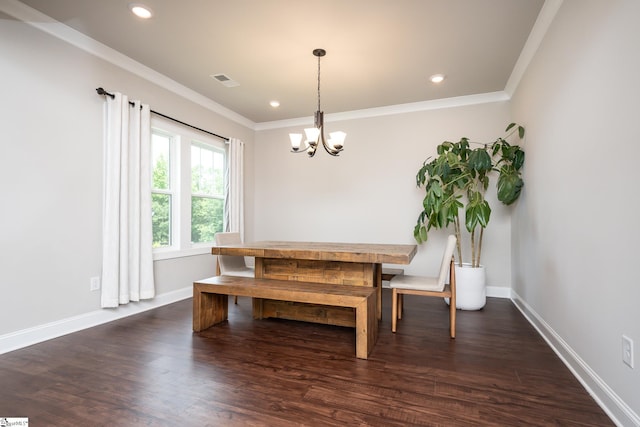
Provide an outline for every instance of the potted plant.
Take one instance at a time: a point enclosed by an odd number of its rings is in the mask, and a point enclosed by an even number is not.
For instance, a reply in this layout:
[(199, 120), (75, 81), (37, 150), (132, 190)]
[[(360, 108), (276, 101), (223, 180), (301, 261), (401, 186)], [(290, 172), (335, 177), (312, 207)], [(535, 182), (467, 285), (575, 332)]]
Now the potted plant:
[[(416, 176), (417, 187), (424, 187), (426, 193), (423, 202), (423, 208), (418, 217), (413, 236), (419, 244), (426, 242), (430, 229), (445, 229), (453, 225), (457, 239), (457, 261), (456, 267), (458, 308), (469, 309), (479, 309), (484, 306), (486, 299), (484, 279), (484, 269), (481, 262), (483, 232), (490, 220), (491, 208), (485, 197), (490, 181), (490, 177), (497, 175), (497, 199), (508, 206), (517, 200), (524, 184), (521, 175), (521, 169), (524, 163), (524, 151), (517, 145), (510, 145), (506, 140), (516, 133), (521, 140), (524, 136), (525, 129), (513, 122), (506, 127), (506, 135), (488, 143), (476, 143), (463, 136), (458, 143), (446, 141), (437, 146), (437, 156), (426, 159)], [(470, 234), (471, 250), (471, 263), (462, 263), (460, 211), (464, 208), (464, 226)], [(467, 273), (477, 274), (481, 283), (471, 284), (472, 289), (465, 289)]]

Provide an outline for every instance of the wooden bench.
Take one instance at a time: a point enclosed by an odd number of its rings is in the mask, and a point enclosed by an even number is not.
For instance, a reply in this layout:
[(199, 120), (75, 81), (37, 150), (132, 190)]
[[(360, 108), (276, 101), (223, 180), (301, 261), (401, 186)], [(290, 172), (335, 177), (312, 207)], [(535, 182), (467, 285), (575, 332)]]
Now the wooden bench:
[(401, 275), (405, 274), (403, 269), (389, 268), (382, 268), (382, 280), (385, 281), (389, 281), (392, 279), (397, 275)]
[(377, 339), (378, 333), (378, 324), (376, 312), (376, 289), (372, 287), (327, 284), (229, 276), (216, 276), (194, 282), (193, 289), (193, 330), (197, 332), (223, 322), (228, 319), (228, 296), (242, 296), (330, 306), (353, 308), (355, 312), (356, 346), (356, 358), (367, 359)]

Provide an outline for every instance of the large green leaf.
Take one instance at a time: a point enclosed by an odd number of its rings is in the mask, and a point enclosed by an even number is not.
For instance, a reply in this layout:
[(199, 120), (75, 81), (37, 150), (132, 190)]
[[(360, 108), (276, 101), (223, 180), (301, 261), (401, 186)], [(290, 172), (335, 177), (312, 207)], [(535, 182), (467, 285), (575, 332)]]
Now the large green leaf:
[(418, 187), (423, 186), (426, 180), (426, 165), (423, 165), (419, 170), (416, 175), (416, 186)]
[(517, 147), (517, 149), (513, 157), (513, 165), (516, 170), (520, 170), (524, 163), (525, 155), (524, 151)]
[(491, 209), (487, 201), (483, 200), (468, 204), (465, 213), (465, 226), (469, 232), (473, 232), (479, 223), (481, 227), (486, 228), (490, 219)]
[(432, 193), (435, 197), (442, 197), (443, 192), (442, 187), (439, 181), (434, 179), (429, 186), (429, 190), (428, 191)]
[(475, 228), (477, 226), (478, 220), (476, 212), (477, 210), (477, 206), (473, 205), (475, 206), (468, 205), (466, 210), (465, 213), (465, 223), (466, 229), (470, 232), (472, 232)]
[(506, 171), (500, 174), (497, 183), (497, 199), (506, 205), (512, 204), (519, 196), (524, 183), (522, 179), (516, 171)]
[(490, 219), (491, 209), (487, 201), (485, 200), (480, 204), (478, 208), (478, 221), (483, 228), (486, 228), (488, 224)]
[(414, 238), (418, 244), (424, 243), (423, 242), (420, 237), (420, 231), (421, 227), (424, 227), (419, 223), (417, 223), (415, 227), (413, 232)]
[(489, 171), (492, 167), (492, 163), (491, 158), (488, 152), (483, 148), (477, 148), (470, 153), (468, 160), (468, 165), (470, 169), (480, 172), (485, 171)]
[(419, 232), (420, 238), (422, 242), (426, 242), (427, 240), (428, 235), (426, 227), (422, 226)]
[(448, 222), (447, 219), (448, 209), (444, 206), (443, 205), (438, 212), (437, 224), (438, 228), (445, 228)]

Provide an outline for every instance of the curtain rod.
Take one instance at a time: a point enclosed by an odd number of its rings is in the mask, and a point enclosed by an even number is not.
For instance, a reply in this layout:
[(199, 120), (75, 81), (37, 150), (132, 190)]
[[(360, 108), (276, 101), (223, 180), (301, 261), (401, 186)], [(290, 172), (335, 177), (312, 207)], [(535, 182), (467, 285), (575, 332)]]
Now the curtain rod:
[[(150, 110), (150, 112), (157, 115), (170, 120), (194, 129), (208, 134), (216, 137), (229, 142), (229, 138), (222, 136), (206, 130), (202, 129), (179, 120), (163, 114), (153, 110)], [(95, 90), (99, 95), (110, 96), (112, 99), (116, 96), (106, 91), (101, 87), (100, 87)], [(133, 106), (135, 104), (129, 100), (129, 104)]]

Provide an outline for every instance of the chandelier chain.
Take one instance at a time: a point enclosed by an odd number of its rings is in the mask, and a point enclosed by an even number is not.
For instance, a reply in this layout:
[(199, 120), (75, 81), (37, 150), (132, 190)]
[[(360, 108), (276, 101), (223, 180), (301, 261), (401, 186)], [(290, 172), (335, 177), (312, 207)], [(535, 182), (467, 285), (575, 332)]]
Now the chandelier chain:
[(321, 111), (320, 94), (320, 64), (321, 56), (318, 56), (318, 82), (317, 86), (318, 100), (318, 111)]

